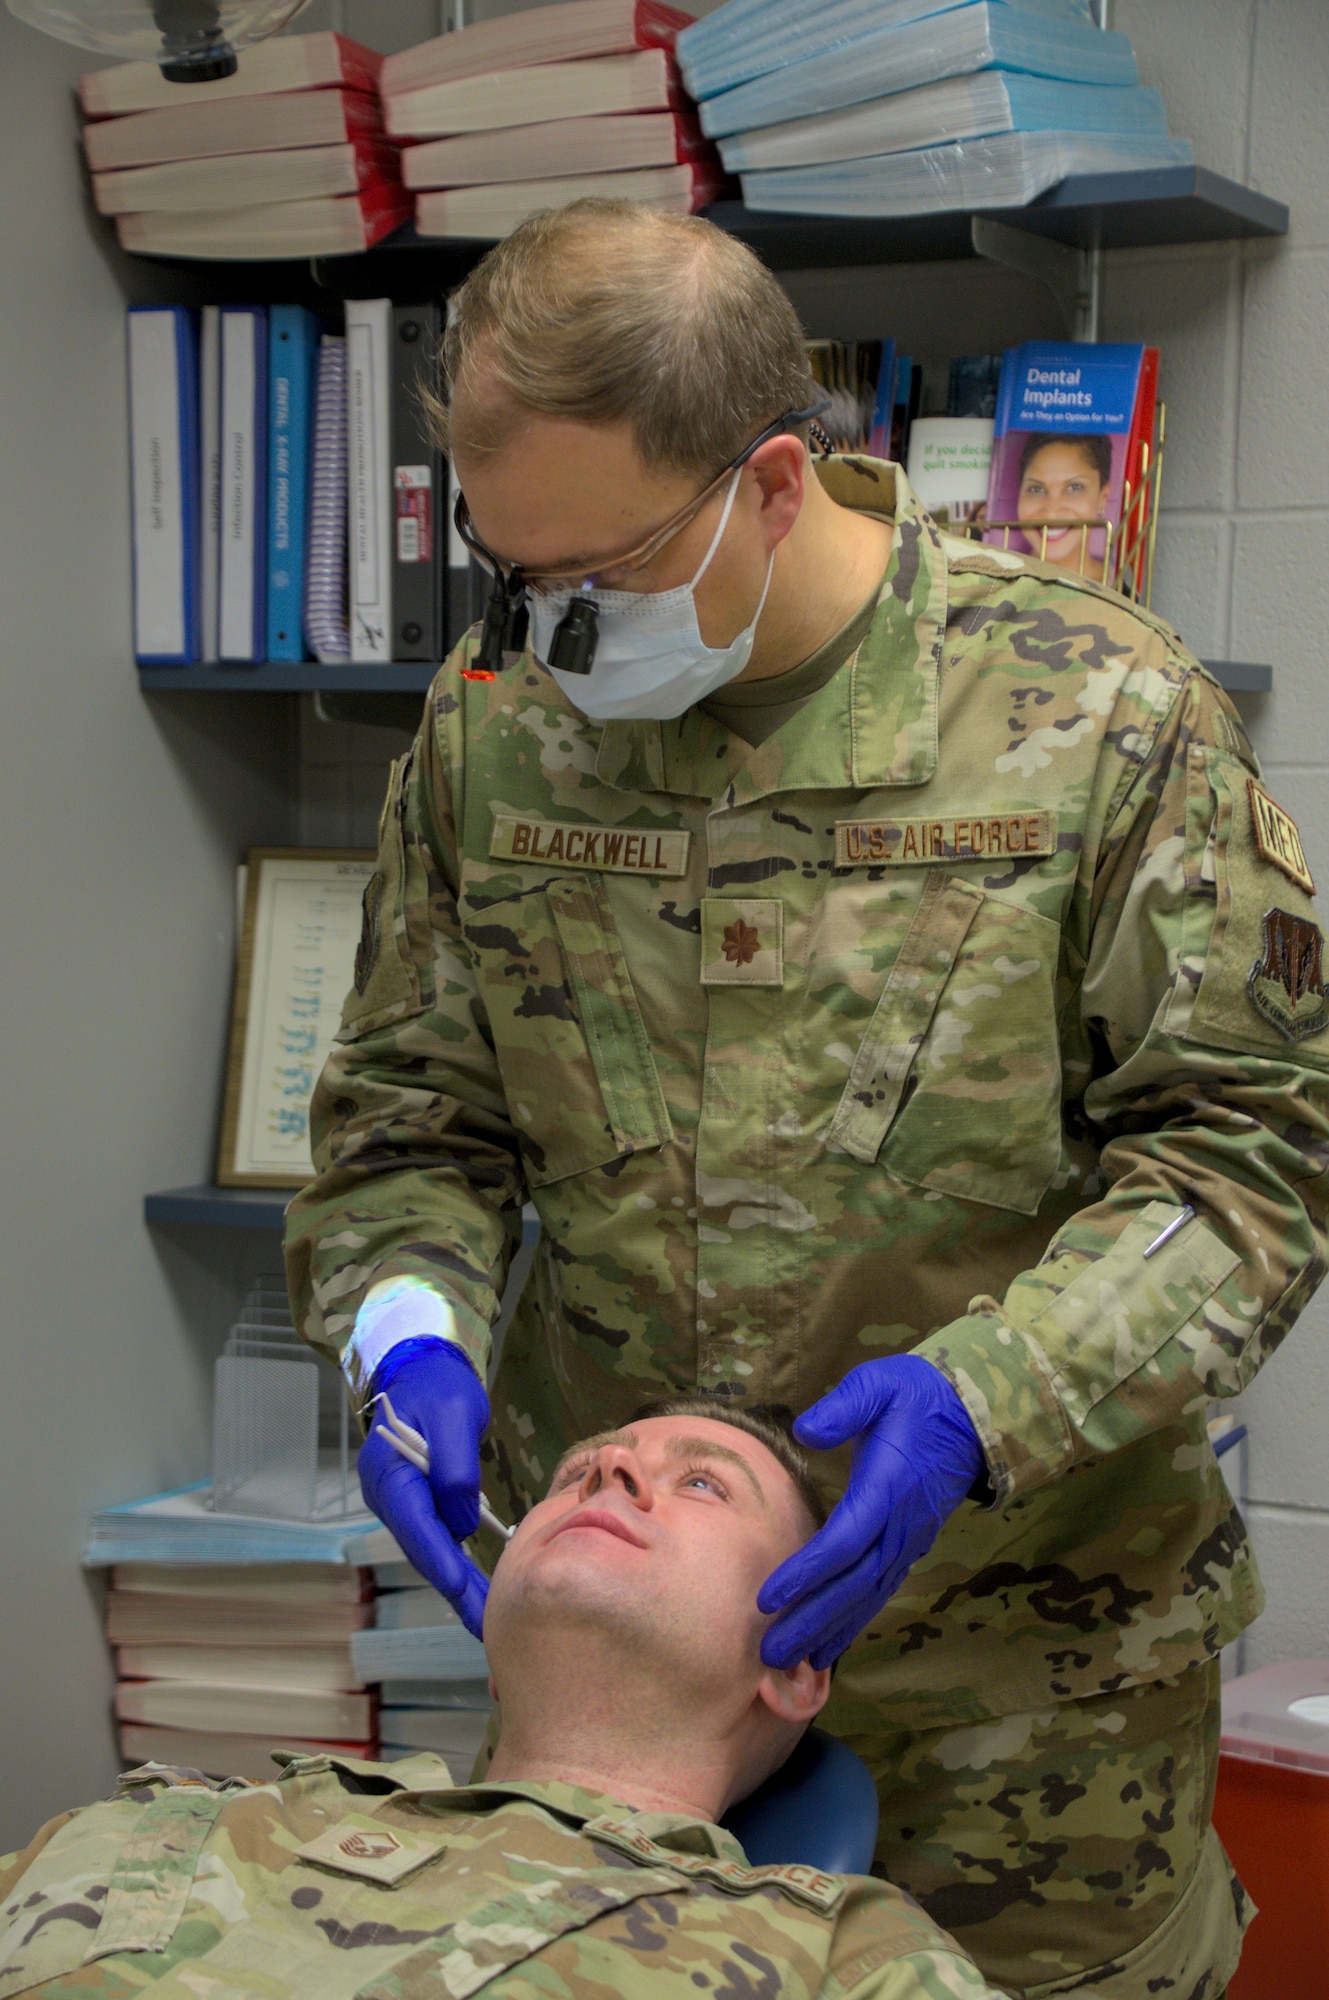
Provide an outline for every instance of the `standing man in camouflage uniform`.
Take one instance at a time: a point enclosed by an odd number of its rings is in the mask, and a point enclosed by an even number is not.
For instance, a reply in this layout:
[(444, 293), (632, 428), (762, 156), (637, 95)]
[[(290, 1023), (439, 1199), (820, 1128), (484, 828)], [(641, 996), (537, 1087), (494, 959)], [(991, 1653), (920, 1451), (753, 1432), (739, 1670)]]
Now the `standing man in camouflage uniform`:
[[(314, 1108), (319, 1175), (289, 1212), (291, 1290), (306, 1335), (340, 1357), (359, 1404), (382, 1392), (430, 1442), (428, 1479), (373, 1430), (360, 1459), (364, 1488), (414, 1559), (478, 1627), (485, 1584), (459, 1547), (476, 1526), (480, 1437), (493, 1501), (519, 1513), (536, 1501), (564, 1444), (666, 1389), (790, 1406), (840, 1502), (826, 1528), (762, 1587), (768, 1661), (843, 1659), (827, 1718), (875, 1768), (883, 1807), (879, 1860), (1008, 1992), (1217, 1993), (1230, 1974), (1243, 1901), (1208, 1822), (1216, 1759), (1218, 1651), (1259, 1612), (1259, 1579), (1206, 1438), (1207, 1402), (1245, 1386), (1323, 1275), (1329, 1023), (1311, 881), (1293, 823), (1268, 796), (1231, 706), (1165, 625), (1088, 582), (938, 534), (895, 469), (863, 458), (807, 459), (808, 380), (795, 316), (752, 256), (709, 226), (594, 203), (530, 222), (490, 254), (455, 299), (444, 369), (466, 531), (500, 579), (487, 649), (471, 634), (435, 681), (417, 743), (393, 774), (354, 991)], [(526, 1197), (540, 1209), (543, 1245), (486, 1401), (488, 1337)], [(521, 601), (531, 603), (533, 646), (516, 653)]]

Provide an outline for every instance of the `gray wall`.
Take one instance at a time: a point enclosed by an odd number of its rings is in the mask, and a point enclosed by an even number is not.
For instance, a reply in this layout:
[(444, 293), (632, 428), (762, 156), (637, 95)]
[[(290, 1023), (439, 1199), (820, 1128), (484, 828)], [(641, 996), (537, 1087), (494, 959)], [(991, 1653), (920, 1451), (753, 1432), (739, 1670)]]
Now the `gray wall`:
[(201, 1251), (186, 1241), (153, 1241), (140, 1220), (143, 1190), (210, 1176), (232, 947), (233, 864), (247, 840), (289, 838), (291, 734), (283, 707), (142, 700), (133, 677), (129, 616), (123, 318), (127, 277), (88, 223), (69, 83), (86, 62), (0, 12), (0, 244), (0, 385), (0, 1003), (6, 1077), (0, 1150), (0, 1726), (0, 1850), (27, 1837), (40, 1817), (108, 1787), (115, 1772), (98, 1593), (78, 1568), (87, 1521), (95, 1506), (196, 1477), (204, 1470), (210, 1356), (231, 1312), (245, 1240)]
[[(54, 1810), (107, 1788), (115, 1770), (97, 1592), (77, 1566), (91, 1510), (204, 1472), (210, 1362), (248, 1276), (273, 1262), (270, 1242), (144, 1230), (143, 1191), (209, 1177), (232, 952), (232, 867), (256, 841), (371, 842), (392, 732), (329, 726), (284, 700), (140, 697), (130, 668), (122, 311), (126, 297), (179, 296), (176, 274), (116, 259), (87, 215), (68, 88), (84, 60), (0, 14), (0, 230), (7, 281), (0, 299), (0, 796), (10, 836), (0, 849), (0, 1016), (9, 1053), (0, 1210), (0, 1334), (7, 1369), (0, 1423), (0, 1851)], [(1293, 203), (1289, 244), (1114, 256), (1106, 274), (1104, 334), (1160, 342), (1172, 429), (1157, 603), (1200, 652), (1273, 662), (1276, 693), (1245, 704), (1275, 791), (1300, 818), (1313, 867), (1329, 878), (1329, 713), (1319, 659), (1329, 616), (1323, 542), (1329, 526), (1329, 384), (1322, 357), (1329, 290), (1329, 157), (1321, 119), (1329, 18), (1321, 0), (1117, 0), (1116, 16), (1202, 160)], [(1272, 1604), (1248, 1643), (1248, 1661), (1329, 1651), (1329, 1302), (1315, 1306), (1245, 1402), (1253, 1430), (1246, 1483)], [(924, 360), (1060, 331), (1050, 306), (1011, 276), (970, 265), (795, 276), (789, 284), (811, 333), (892, 332)], [(440, 0), (317, 0), (298, 26), (337, 25), (384, 49), (408, 44), (441, 25)], [(467, 16), (507, 10), (503, 0), (481, 0)]]

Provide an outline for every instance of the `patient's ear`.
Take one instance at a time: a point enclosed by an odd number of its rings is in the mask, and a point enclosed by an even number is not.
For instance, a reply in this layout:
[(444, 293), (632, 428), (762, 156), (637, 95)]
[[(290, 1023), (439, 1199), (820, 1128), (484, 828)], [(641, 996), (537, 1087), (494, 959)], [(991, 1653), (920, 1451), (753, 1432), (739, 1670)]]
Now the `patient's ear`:
[(832, 1674), (829, 1668), (814, 1669), (806, 1659), (786, 1669), (764, 1667), (758, 1686), (758, 1697), (780, 1720), (804, 1725), (814, 1720), (828, 1700)]

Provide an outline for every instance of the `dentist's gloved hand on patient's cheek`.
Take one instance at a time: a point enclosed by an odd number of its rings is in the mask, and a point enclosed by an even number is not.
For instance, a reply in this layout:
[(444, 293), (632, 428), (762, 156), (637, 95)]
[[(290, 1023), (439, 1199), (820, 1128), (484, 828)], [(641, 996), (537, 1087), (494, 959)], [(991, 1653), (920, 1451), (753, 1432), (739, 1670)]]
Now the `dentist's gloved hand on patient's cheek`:
[(365, 1299), (351, 1341), (372, 1364), (371, 1395), (389, 1394), (395, 1415), (422, 1435), (428, 1450), (429, 1473), (418, 1470), (379, 1429), (374, 1413), (368, 1414), (369, 1432), (357, 1459), (365, 1503), (390, 1530), (410, 1562), (449, 1601), (473, 1636), (480, 1637), (489, 1581), (461, 1545), (479, 1526), (479, 1447), (490, 1417), (486, 1389), (462, 1348), (451, 1337), (454, 1317), (446, 1300), (421, 1283), (399, 1279)]
[(767, 1665), (785, 1668), (806, 1657), (816, 1669), (831, 1664), (897, 1589), (909, 1569), (929, 1550), (947, 1519), (970, 1493), (986, 1466), (981, 1442), (961, 1399), (947, 1378), (921, 1356), (904, 1355), (860, 1364), (794, 1423), (794, 1434), (802, 1446), (821, 1451), (853, 1442), (852, 1469), (847, 1489), (825, 1526), (768, 1578), (756, 1600), (763, 1614), (779, 1614), (764, 1636), (761, 1656)]

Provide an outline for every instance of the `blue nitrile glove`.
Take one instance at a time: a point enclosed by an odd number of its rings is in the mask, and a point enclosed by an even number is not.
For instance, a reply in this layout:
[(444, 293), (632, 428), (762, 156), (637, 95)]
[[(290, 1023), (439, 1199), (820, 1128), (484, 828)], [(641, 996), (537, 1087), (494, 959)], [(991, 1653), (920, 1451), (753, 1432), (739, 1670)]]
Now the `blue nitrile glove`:
[(854, 1441), (849, 1486), (824, 1527), (767, 1579), (756, 1600), (762, 1614), (782, 1613), (765, 1634), (761, 1654), (765, 1664), (783, 1669), (806, 1657), (818, 1669), (831, 1664), (897, 1589), (910, 1567), (929, 1550), (945, 1522), (970, 1492), (986, 1464), (979, 1437), (961, 1399), (946, 1377), (921, 1356), (906, 1355), (862, 1363), (794, 1423), (795, 1437), (806, 1447), (823, 1451)]
[(420, 1293), (408, 1293), (383, 1305), (375, 1319), (380, 1336), (392, 1329), (388, 1315), (397, 1307), (406, 1337), (388, 1348), (372, 1377), (372, 1395), (389, 1392), (395, 1414), (422, 1435), (428, 1447), (430, 1472), (420, 1472), (379, 1429), (373, 1418), (357, 1463), (365, 1503), (391, 1531), (411, 1563), (452, 1605), (473, 1637), (480, 1637), (489, 1581), (460, 1545), (479, 1524), (479, 1445), (490, 1418), (486, 1390), (461, 1347), (444, 1337), (411, 1335), (410, 1328), (420, 1317)]

